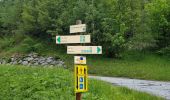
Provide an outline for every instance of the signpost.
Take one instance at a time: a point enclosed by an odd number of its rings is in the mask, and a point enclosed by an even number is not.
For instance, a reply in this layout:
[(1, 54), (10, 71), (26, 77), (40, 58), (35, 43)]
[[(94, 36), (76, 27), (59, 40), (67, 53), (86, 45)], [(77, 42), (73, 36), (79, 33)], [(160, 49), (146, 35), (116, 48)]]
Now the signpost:
[(77, 25), (71, 25), (70, 28), (70, 33), (77, 33), (82, 32), (86, 32), (86, 24), (81, 24)]
[(91, 42), (90, 35), (73, 35), (69, 36), (56, 36), (56, 44), (64, 44), (77, 43), (90, 43)]
[[(81, 93), (83, 92), (87, 92), (88, 88), (88, 73), (86, 62), (86, 57), (84, 56), (76, 56), (74, 57), (74, 61), (75, 67), (74, 65), (75, 73), (75, 86), (76, 100), (81, 100)], [(67, 54), (78, 54), (76, 55), (85, 54), (102, 54), (102, 47), (100, 46), (67, 46)], [(89, 43), (91, 42), (90, 35), (71, 35), (67, 36), (56, 36), (56, 44), (62, 44), (79, 43)], [(70, 33), (79, 33), (86, 32), (86, 24), (81, 24), (81, 20), (77, 20), (77, 25), (71, 25), (70, 28)]]
[(102, 47), (100, 46), (67, 46), (67, 54), (102, 54)]

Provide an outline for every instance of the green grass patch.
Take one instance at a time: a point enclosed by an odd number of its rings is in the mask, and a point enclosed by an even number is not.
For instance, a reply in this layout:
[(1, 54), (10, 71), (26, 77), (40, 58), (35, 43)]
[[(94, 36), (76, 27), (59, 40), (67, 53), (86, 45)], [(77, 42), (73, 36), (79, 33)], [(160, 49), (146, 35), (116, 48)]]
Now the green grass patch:
[[(0, 100), (75, 100), (74, 85), (73, 73), (72, 73), (68, 70), (63, 69), (59, 68), (54, 68), (34, 67), (13, 66), (5, 65), (0, 65)], [(161, 98), (143, 93), (130, 90), (126, 88), (119, 87), (113, 86), (111, 84), (96, 80), (90, 80), (89, 83), (89, 92), (85, 93), (83, 93), (83, 100), (162, 100)]]
[(132, 52), (134, 53), (129, 53), (124, 56), (123, 59), (118, 59), (99, 57), (101, 56), (93, 57), (88, 57), (87, 60), (89, 67), (89, 72), (92, 74), (102, 75), (106, 76), (125, 77), (142, 79), (153, 80), (170, 81), (170, 58), (162, 57), (158, 56), (154, 54), (139, 52), (138, 53)]

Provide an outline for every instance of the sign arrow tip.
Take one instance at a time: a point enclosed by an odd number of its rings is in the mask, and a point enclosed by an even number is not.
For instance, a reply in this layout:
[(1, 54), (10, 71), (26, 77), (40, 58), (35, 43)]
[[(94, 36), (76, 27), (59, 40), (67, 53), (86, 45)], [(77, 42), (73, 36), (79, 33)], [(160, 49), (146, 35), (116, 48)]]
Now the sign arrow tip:
[(100, 53), (101, 49), (100, 47), (97, 47), (97, 53)]
[(57, 40), (60, 44), (61, 41), (61, 37), (58, 37)]

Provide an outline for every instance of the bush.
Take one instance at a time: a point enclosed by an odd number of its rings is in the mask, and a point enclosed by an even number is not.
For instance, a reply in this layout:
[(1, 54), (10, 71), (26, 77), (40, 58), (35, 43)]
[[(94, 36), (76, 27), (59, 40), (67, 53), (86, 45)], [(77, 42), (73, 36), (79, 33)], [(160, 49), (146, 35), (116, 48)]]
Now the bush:
[(12, 38), (4, 37), (6, 38), (1, 38), (0, 41), (0, 51), (5, 50), (7, 48), (12, 47), (15, 41), (13, 38)]
[(166, 47), (156, 52), (160, 55), (167, 56), (170, 56), (170, 46), (168, 47)]
[(21, 44), (18, 50), (21, 52), (25, 53), (34, 52), (40, 52), (43, 48), (42, 42), (41, 44), (40, 41), (37, 40), (37, 41), (30, 37), (26, 37)]
[(36, 43), (33, 47), (34, 47), (34, 51), (39, 53), (40, 52), (42, 51), (43, 47), (44, 46), (40, 43)]

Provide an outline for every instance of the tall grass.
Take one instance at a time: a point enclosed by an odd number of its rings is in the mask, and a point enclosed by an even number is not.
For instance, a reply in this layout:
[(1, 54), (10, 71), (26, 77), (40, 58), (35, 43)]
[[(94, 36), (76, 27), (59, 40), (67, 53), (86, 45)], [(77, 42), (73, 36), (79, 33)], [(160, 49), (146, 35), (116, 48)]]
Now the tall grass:
[(155, 55), (156, 54), (138, 52), (138, 53), (133, 52), (133, 53), (126, 54), (123, 59), (117, 59), (98, 57), (89, 57), (88, 60), (89, 70), (91, 74), (95, 74), (108, 76), (125, 77), (134, 78), (155, 80), (170, 81), (170, 58), (162, 57)]
[[(28, 67), (18, 66), (0, 65), (0, 100), (75, 100), (74, 85), (73, 73), (67, 70), (59, 68), (52, 68)], [(89, 90), (87, 93), (83, 93), (83, 100), (162, 100), (162, 98), (135, 91), (127, 89), (127, 88), (112, 86), (111, 84), (100, 81), (94, 80), (90, 80), (89, 83)]]

